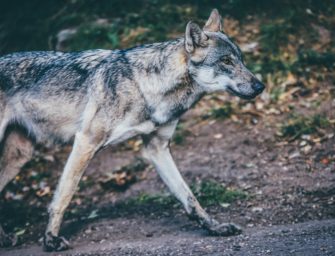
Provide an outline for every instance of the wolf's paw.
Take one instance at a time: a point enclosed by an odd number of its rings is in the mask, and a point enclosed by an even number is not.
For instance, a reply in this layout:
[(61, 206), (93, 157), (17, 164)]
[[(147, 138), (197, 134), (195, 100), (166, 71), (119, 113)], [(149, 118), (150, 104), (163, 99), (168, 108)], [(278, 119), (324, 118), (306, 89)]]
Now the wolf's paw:
[(228, 236), (237, 235), (242, 233), (242, 228), (235, 224), (231, 223), (224, 223), (215, 225), (212, 226), (207, 228), (210, 235), (215, 236)]
[(0, 248), (4, 247), (8, 247), (15, 246), (17, 243), (17, 236), (13, 234), (5, 234), (4, 232), (0, 232)]
[(62, 251), (66, 250), (70, 248), (70, 244), (69, 243), (64, 237), (60, 237), (52, 235), (51, 232), (49, 232), (45, 234), (43, 241), (43, 250), (47, 252), (58, 251)]

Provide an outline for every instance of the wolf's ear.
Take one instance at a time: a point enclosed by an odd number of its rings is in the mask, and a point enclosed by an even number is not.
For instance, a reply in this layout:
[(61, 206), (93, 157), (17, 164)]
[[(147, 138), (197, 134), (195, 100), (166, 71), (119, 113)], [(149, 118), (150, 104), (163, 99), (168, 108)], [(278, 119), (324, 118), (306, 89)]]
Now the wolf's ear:
[(215, 32), (223, 31), (222, 30), (222, 26), (221, 17), (217, 9), (213, 9), (208, 20), (203, 28), (204, 31)]
[(185, 37), (185, 45), (186, 51), (190, 53), (194, 52), (195, 48), (201, 46), (199, 47), (203, 47), (207, 45), (206, 40), (207, 42), (208, 38), (202, 30), (197, 24), (191, 21), (187, 24), (186, 28)]

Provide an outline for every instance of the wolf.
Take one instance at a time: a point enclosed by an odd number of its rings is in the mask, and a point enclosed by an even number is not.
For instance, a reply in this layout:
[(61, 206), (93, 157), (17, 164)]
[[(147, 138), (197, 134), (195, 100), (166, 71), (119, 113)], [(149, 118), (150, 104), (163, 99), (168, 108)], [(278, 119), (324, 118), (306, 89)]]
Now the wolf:
[[(220, 223), (210, 216), (201, 206), (180, 174), (171, 155), (169, 143), (181, 115), (189, 109), (207, 93), (227, 91), (244, 99), (252, 99), (262, 92), (265, 86), (245, 67), (240, 49), (228, 37), (222, 30), (221, 16), (215, 8), (203, 28), (191, 21), (187, 24), (184, 36), (167, 42), (149, 44), (124, 50), (91, 50), (71, 53), (55, 52), (22, 52), (6, 55), (0, 58), (0, 141), (2, 145), (0, 164), (0, 192), (18, 174), (20, 170), (32, 157), (34, 145), (40, 143), (48, 144), (73, 142), (73, 147), (62, 174), (52, 201), (48, 209), (49, 219), (43, 241), (44, 251), (59, 251), (68, 249), (71, 245), (64, 237), (58, 236), (64, 212), (68, 206), (87, 165), (97, 152), (107, 146), (119, 143), (138, 135), (143, 138), (143, 155), (154, 165), (160, 176), (171, 192), (183, 205), (187, 214), (196, 221), (212, 235), (227, 236), (241, 233), (241, 228), (233, 223)], [(9, 237), (0, 232), (3, 246)]]

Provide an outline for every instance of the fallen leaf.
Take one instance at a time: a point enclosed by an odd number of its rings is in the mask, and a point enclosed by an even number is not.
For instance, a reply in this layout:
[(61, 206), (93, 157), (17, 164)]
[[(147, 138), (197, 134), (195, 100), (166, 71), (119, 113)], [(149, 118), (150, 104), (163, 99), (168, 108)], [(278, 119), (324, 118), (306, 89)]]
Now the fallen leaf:
[(323, 158), (321, 161), (322, 164), (327, 165), (329, 164), (330, 160), (327, 158)]
[(16, 236), (20, 236), (24, 234), (26, 231), (26, 229), (21, 229), (16, 232), (15, 233)]
[(97, 210), (93, 210), (87, 218), (88, 219), (93, 219), (99, 216), (98, 214), (98, 210), (96, 209)]

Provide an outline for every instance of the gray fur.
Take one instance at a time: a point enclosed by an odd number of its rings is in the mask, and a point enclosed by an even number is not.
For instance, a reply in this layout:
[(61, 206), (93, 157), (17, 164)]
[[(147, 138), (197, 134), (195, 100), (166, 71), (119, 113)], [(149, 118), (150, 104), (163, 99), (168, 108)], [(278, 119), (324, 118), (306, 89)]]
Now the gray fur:
[[(30, 138), (34, 139), (37, 143), (74, 142), (73, 150), (66, 165), (52, 203), (49, 208), (50, 218), (44, 241), (44, 248), (48, 251), (55, 251), (69, 248), (65, 238), (57, 237), (64, 212), (74, 193), (77, 185), (87, 165), (96, 152), (103, 147), (121, 142), (137, 135), (142, 135), (145, 143), (144, 151), (149, 153), (149, 160), (154, 163), (163, 179), (170, 189), (183, 204), (188, 214), (196, 217), (201, 225), (214, 234), (228, 235), (240, 231), (237, 227), (231, 224), (220, 225), (203, 210), (181, 177), (170, 155), (168, 145), (179, 117), (201, 98), (204, 94), (217, 91), (228, 91), (245, 98), (253, 98), (265, 88), (244, 66), (240, 50), (226, 35), (219, 31), (221, 27), (220, 17), (217, 11), (213, 11), (204, 29), (193, 23), (187, 25), (185, 37), (165, 42), (146, 45), (125, 50), (92, 50), (73, 53), (51, 52), (26, 52), (10, 54), (0, 58), (0, 142), (6, 139), (5, 133), (9, 125), (19, 125), (26, 129)], [(9, 159), (0, 168), (3, 176), (12, 177), (14, 172), (8, 171)], [(172, 177), (166, 165), (171, 168)]]

